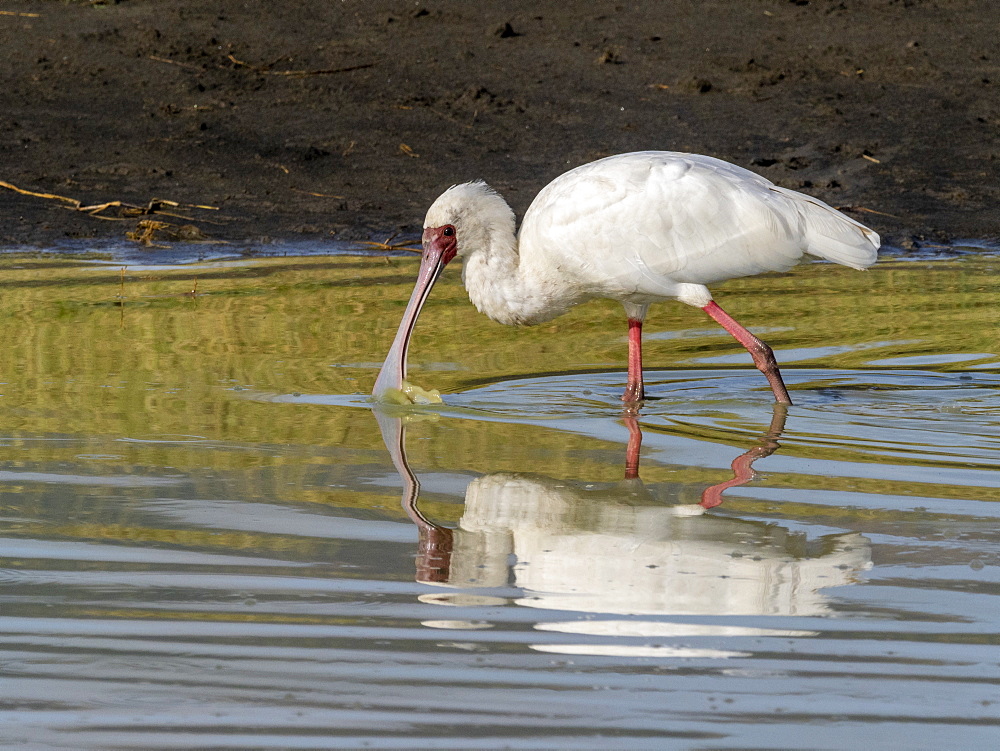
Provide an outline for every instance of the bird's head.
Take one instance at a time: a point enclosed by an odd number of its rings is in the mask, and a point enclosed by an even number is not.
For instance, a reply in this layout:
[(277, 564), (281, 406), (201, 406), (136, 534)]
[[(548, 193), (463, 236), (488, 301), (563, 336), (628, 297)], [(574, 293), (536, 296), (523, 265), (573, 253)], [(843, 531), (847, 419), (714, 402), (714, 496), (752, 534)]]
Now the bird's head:
[(420, 311), (432, 288), (447, 264), (457, 255), (470, 255), (480, 250), (489, 248), (492, 236), (514, 237), (514, 215), (503, 199), (482, 181), (454, 186), (445, 191), (431, 206), (426, 215), (423, 234), (423, 253), (415, 285), (395, 338), (374, 386), (373, 394), (377, 399), (382, 398), (390, 391), (401, 389), (406, 379), (406, 360), (409, 340)]
[(425, 257), (429, 252), (441, 260), (442, 265), (446, 264), (457, 255), (470, 255), (478, 250), (488, 248), (492, 237), (513, 237), (515, 221), (514, 215), (504, 199), (484, 182), (478, 181), (453, 186), (440, 195), (427, 212), (424, 223), (423, 244)]

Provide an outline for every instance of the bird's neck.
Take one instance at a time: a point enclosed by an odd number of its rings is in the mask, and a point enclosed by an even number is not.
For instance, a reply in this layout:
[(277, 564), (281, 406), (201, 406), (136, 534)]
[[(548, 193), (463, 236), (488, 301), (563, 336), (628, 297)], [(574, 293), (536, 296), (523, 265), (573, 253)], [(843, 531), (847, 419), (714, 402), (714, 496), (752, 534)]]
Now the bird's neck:
[(523, 255), (531, 250), (519, 246), (517, 237), (512, 233), (498, 233), (494, 232), (478, 247), (466, 254), (463, 267), (463, 279), (470, 298), (478, 310), (497, 322), (507, 325), (530, 325), (549, 320), (564, 312), (567, 308), (554, 299), (545, 282), (544, 275), (533, 272)]

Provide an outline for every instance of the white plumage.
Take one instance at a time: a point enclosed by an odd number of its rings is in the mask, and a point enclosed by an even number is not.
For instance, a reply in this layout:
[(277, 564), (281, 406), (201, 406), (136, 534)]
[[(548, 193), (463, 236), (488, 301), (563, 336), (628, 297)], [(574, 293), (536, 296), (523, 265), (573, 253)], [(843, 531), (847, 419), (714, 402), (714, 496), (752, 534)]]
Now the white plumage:
[(376, 396), (405, 379), (406, 343), (419, 309), (444, 265), (456, 254), (464, 257), (463, 278), (471, 300), (482, 313), (503, 324), (534, 324), (554, 318), (576, 304), (599, 297), (622, 301), (630, 323), (629, 381), (624, 399), (631, 402), (643, 398), (640, 343), (641, 325), (650, 303), (671, 297), (705, 310), (748, 348), (758, 367), (767, 375), (778, 401), (791, 403), (769, 348), (714, 304), (706, 284), (769, 271), (787, 271), (807, 254), (863, 270), (876, 261), (879, 235), (817, 199), (778, 186), (752, 172), (711, 157), (671, 152), (641, 152), (614, 156), (578, 167), (553, 180), (533, 201), (516, 236), (514, 215), (503, 199), (483, 182), (459, 184), (444, 192), (429, 208), (424, 225), (424, 259), (417, 287), (374, 391)]

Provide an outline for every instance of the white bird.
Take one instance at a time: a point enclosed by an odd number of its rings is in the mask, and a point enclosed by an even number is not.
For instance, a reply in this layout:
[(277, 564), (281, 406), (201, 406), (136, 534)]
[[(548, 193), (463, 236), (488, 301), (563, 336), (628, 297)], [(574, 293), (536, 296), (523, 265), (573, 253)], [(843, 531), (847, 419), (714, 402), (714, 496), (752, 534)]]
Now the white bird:
[(431, 206), (424, 221), (422, 260), (418, 278), (394, 342), (373, 388), (376, 399), (404, 385), (408, 342), (420, 309), (446, 264), (458, 255), (464, 257), (462, 276), (472, 303), (490, 318), (507, 325), (529, 325), (547, 321), (590, 299), (609, 298), (622, 302), (628, 319), (628, 381), (622, 399), (629, 404), (644, 399), (641, 352), (641, 331), (650, 303), (672, 298), (704, 310), (749, 351), (757, 368), (767, 377), (777, 402), (791, 404), (771, 348), (723, 311), (704, 285), (765, 272), (788, 271), (806, 254), (863, 270), (876, 261), (880, 240), (878, 234), (817, 199), (773, 184), (760, 175), (713, 157), (672, 152), (641, 152), (612, 156), (576, 168), (555, 179), (537, 195), (525, 215), (518, 235), (514, 216), (506, 201), (481, 180), (449, 187)]

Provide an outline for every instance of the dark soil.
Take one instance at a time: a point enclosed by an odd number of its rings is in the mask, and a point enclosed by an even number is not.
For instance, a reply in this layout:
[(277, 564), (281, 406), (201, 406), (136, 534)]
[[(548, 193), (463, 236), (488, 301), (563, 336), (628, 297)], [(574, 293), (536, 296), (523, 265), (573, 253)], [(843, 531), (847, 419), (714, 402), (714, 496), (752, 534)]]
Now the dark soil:
[[(118, 200), (141, 206), (155, 198), (220, 207), (218, 211), (186, 210), (191, 220), (156, 216), (172, 226), (191, 223), (208, 236), (238, 241), (301, 238), (381, 239), (395, 231), (418, 232), (426, 208), (442, 189), (456, 182), (482, 177), (503, 193), (520, 214), (543, 184), (573, 166), (617, 152), (653, 149), (697, 152), (724, 158), (840, 207), (904, 247), (920, 239), (996, 238), (1000, 233), (1000, 4), (993, 0), (676, 0), (649, 2), (475, 0), (425, 3), (381, 0), (131, 0), (100, 3), (59, 0), (5, 0), (0, 7), (0, 180), (31, 191), (76, 198), (86, 205)], [(143, 235), (137, 217), (112, 223), (68, 208), (71, 204), (0, 189), (0, 244)]]

